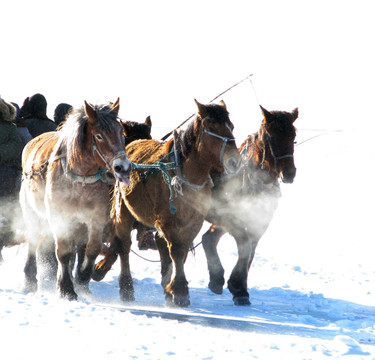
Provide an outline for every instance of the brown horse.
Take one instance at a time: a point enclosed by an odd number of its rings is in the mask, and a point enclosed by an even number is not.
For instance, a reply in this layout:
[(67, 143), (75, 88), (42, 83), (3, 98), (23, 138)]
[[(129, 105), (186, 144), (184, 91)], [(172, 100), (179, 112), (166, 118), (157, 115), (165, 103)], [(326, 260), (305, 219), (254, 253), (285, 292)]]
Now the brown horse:
[(268, 227), (278, 204), (280, 193), (279, 179), (285, 183), (292, 183), (296, 174), (296, 169), (294, 163), (294, 143), (296, 132), (293, 122), (298, 118), (298, 109), (294, 109), (291, 113), (279, 111), (268, 111), (261, 107), (264, 117), (258, 132), (248, 137), (240, 148), (242, 159), (242, 171), (235, 177), (228, 179), (221, 174), (212, 175), (214, 183), (212, 205), (205, 219), (212, 223), (210, 228), (203, 236), (203, 245), (207, 259), (210, 279), (209, 288), (218, 295), (222, 293), (224, 282), (224, 270), (217, 252), (217, 245), (221, 237), (226, 233), (232, 234), (237, 244), (238, 252), (238, 260), (228, 280), (228, 287), (233, 296), (234, 304), (239, 305), (250, 305), (249, 294), (247, 288), (248, 272), (254, 257), (256, 246)]
[[(194, 239), (199, 232), (210, 205), (212, 184), (210, 174), (211, 169), (232, 173), (236, 171), (239, 164), (240, 156), (236, 147), (232, 133), (233, 127), (224, 103), (204, 105), (197, 102), (198, 114), (188, 127), (166, 143), (153, 140), (138, 140), (126, 147), (129, 158), (139, 169), (131, 172), (131, 185), (127, 187), (116, 181), (113, 203), (113, 210), (116, 232), (117, 250), (121, 260), (121, 271), (119, 279), (121, 299), (126, 300), (134, 300), (134, 292), (129, 263), (129, 255), (131, 244), (130, 234), (136, 220), (150, 226), (154, 226), (166, 241), (174, 267), (174, 277), (170, 282), (171, 272), (165, 275), (162, 282), (165, 292), (167, 301), (179, 306), (186, 306), (190, 305), (188, 286), (184, 271), (184, 263)], [(170, 163), (164, 163), (168, 159)]]
[[(151, 139), (151, 133), (152, 123), (149, 115), (143, 123), (132, 121), (120, 121), (124, 128), (125, 144), (129, 144), (133, 141), (140, 139)], [(55, 245), (52, 241), (44, 240), (39, 243), (38, 250), (38, 260), (45, 265), (48, 271), (44, 274), (47, 278), (54, 279), (56, 278), (57, 268), (58, 264), (55, 253)], [(106, 244), (110, 243), (111, 239), (114, 235), (114, 229), (113, 222), (110, 218), (108, 213), (108, 219), (103, 231), (103, 243), (105, 244), (102, 248), (101, 254), (103, 255), (108, 253), (109, 248)], [(76, 244), (77, 250), (77, 270), (81, 267), (85, 259), (86, 246), (87, 240), (87, 232), (83, 228), (82, 241)], [(136, 224), (138, 235), (140, 236), (149, 229), (141, 224), (140, 224)], [(112, 174), (108, 172), (108, 176), (111, 177), (108, 182), (108, 190), (110, 194), (113, 192), (114, 179), (112, 179)], [(72, 264), (74, 264), (75, 259), (73, 255), (73, 260)], [(92, 278), (97, 281), (94, 276)]]
[[(23, 175), (20, 193), (20, 202), (26, 227), (29, 246), (27, 261), (25, 267), (25, 291), (37, 291), (37, 280), (36, 249), (44, 233), (52, 232), (56, 245), (56, 253), (59, 264), (58, 286), (61, 296), (71, 300), (78, 299), (72, 282), (71, 265), (75, 245), (82, 241), (87, 241), (83, 264), (77, 270), (76, 281), (87, 289), (95, 260), (101, 249), (103, 228), (107, 219), (106, 214), (109, 197), (107, 173), (111, 173), (119, 183), (129, 184), (131, 164), (124, 150), (124, 142), (123, 127), (118, 120), (119, 100), (108, 105), (93, 106), (85, 102), (84, 107), (73, 112), (58, 131), (42, 134), (28, 143), (23, 152)], [(88, 240), (84, 239), (86, 232), (88, 233)]]

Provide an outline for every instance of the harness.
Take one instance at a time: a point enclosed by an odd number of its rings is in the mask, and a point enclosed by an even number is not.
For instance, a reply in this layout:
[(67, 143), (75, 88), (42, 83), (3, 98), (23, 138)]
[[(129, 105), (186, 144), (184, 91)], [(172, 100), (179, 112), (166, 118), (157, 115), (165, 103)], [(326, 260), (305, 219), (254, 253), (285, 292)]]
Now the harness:
[[(23, 172), (23, 178), (31, 179), (35, 175), (44, 177), (44, 176), (49, 164), (61, 159), (61, 163), (65, 177), (73, 183), (81, 183), (83, 186), (93, 184), (99, 181), (113, 185), (115, 180), (110, 176), (110, 172), (112, 167), (113, 162), (117, 159), (126, 155), (126, 151), (120, 151), (108, 162), (101, 153), (96, 144), (94, 136), (93, 139), (93, 155), (94, 157), (96, 152), (105, 164), (107, 169), (99, 169), (96, 174), (85, 176), (79, 175), (72, 171), (67, 169), (65, 146), (60, 143), (56, 144), (57, 148), (56, 151), (53, 152), (54, 156), (52, 156), (40, 166), (39, 170), (35, 170), (28, 172)], [(61, 154), (57, 155), (58, 150), (61, 150)]]
[[(180, 157), (180, 153), (177, 148), (177, 133), (175, 129), (173, 133), (174, 139), (173, 150), (169, 153), (153, 164), (140, 164), (132, 163), (132, 167), (136, 169), (147, 169), (146, 177), (149, 174), (155, 174), (161, 171), (165, 182), (168, 186), (170, 191), (169, 202), (170, 211), (173, 215), (177, 212), (177, 208), (172, 203), (174, 196), (173, 190), (181, 196), (184, 196), (182, 189), (182, 185), (187, 185), (192, 191), (200, 191), (205, 188), (209, 183), (212, 188), (214, 185), (210, 174), (203, 184), (199, 185), (190, 183), (182, 173), (181, 170)], [(205, 128), (202, 132), (200, 138), (206, 133), (222, 140), (223, 144), (220, 153), (220, 163), (221, 165), (225, 147), (228, 141), (235, 141), (235, 139), (221, 136), (215, 133), (209, 131)], [(176, 175), (172, 177), (167, 170), (175, 170)], [(162, 161), (171, 157), (175, 160), (167, 163)]]

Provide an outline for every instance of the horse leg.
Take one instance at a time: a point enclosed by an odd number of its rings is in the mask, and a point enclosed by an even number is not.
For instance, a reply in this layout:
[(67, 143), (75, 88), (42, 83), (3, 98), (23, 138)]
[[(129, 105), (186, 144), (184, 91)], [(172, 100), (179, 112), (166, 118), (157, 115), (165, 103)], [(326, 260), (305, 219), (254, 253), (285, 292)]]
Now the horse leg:
[(108, 242), (110, 246), (102, 246), (102, 254), (105, 257), (95, 265), (94, 270), (92, 274), (92, 279), (96, 281), (101, 281), (116, 261), (118, 256), (118, 248), (121, 240), (114, 235), (115, 229), (112, 223), (106, 225), (104, 232), (105, 235), (108, 240), (102, 242)]
[(45, 271), (45, 275), (47, 279), (56, 281), (57, 276), (58, 262), (56, 258), (56, 254), (55, 245), (54, 241), (51, 235), (46, 234), (43, 239), (39, 244), (37, 251), (38, 253), (38, 261), (42, 263), (46, 267)]
[(28, 212), (29, 216), (30, 217), (24, 216), (27, 232), (28, 250), (27, 257), (25, 265), (24, 270), (25, 277), (23, 290), (27, 293), (36, 292), (38, 287), (37, 278), (37, 268), (36, 253), (39, 240), (40, 242), (38, 230), (40, 227), (38, 226), (39, 222), (37, 218), (32, 216), (33, 212)]
[(88, 231), (88, 240), (85, 248), (84, 257), (83, 254), (82, 247), (85, 242), (86, 237), (87, 239), (86, 231), (82, 231), (82, 226), (79, 232), (78, 244), (80, 244), (80, 256), (78, 256), (78, 260), (76, 276), (76, 280), (79, 285), (87, 292), (89, 292), (88, 286), (92, 275), (95, 264), (95, 260), (100, 253), (102, 244), (102, 237), (104, 224), (94, 220), (92, 220), (89, 226)]
[(248, 272), (255, 253), (255, 249), (259, 238), (253, 235), (247, 233), (245, 229), (238, 229), (230, 232), (235, 239), (238, 251), (238, 259), (236, 264), (232, 271), (232, 272), (228, 281), (228, 287), (233, 296), (234, 305), (250, 305), (249, 293), (247, 288)]
[(131, 233), (135, 220), (128, 210), (126, 206), (121, 206), (121, 213), (120, 217), (121, 221), (115, 223), (115, 232), (116, 236), (115, 238), (118, 245), (117, 249), (120, 260), (121, 267), (119, 279), (120, 297), (122, 301), (135, 301), (134, 293), (133, 280), (131, 275), (129, 257), (132, 242), (131, 239)]
[(161, 284), (164, 290), (171, 279), (173, 267), (172, 261), (170, 256), (168, 247), (167, 243), (163, 237), (157, 233), (155, 236), (155, 240), (157, 248), (159, 252), (161, 261)]
[(165, 287), (165, 294), (166, 300), (168, 304), (174, 305), (182, 307), (186, 307), (190, 305), (188, 283), (185, 275), (184, 268), (184, 264), (186, 260), (188, 254), (189, 248), (185, 242), (173, 241), (175, 242), (169, 242), (169, 251), (174, 265), (175, 275), (171, 282)]
[(224, 269), (221, 263), (217, 250), (217, 246), (220, 239), (225, 232), (223, 228), (211, 226), (209, 230), (202, 236), (202, 242), (205, 253), (207, 259), (207, 263), (209, 272), (209, 278), (210, 278), (208, 286), (212, 292), (218, 294), (222, 294), (225, 281), (224, 278)]
[(24, 269), (25, 279), (23, 291), (26, 293), (32, 293), (36, 292), (38, 287), (37, 280), (37, 270), (36, 255), (36, 251), (37, 247), (33, 241), (29, 241), (28, 247), (28, 251), (26, 263)]
[(72, 278), (72, 272), (71, 265), (73, 253), (73, 243), (70, 239), (66, 238), (58, 238), (56, 241), (56, 253), (59, 263), (59, 272), (57, 286), (59, 290), (61, 297), (65, 298), (69, 300), (77, 300), (78, 297), (74, 289)]

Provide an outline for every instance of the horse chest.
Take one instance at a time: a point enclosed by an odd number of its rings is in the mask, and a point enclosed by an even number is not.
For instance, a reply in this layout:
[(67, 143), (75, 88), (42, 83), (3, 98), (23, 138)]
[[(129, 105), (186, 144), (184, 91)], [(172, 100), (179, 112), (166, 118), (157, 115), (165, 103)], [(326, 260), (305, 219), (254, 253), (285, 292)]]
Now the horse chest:
[(60, 205), (57, 205), (71, 214), (86, 211), (93, 212), (100, 208), (106, 209), (108, 207), (110, 198), (109, 195), (109, 189), (108, 185), (99, 182), (91, 185), (83, 185), (79, 183), (58, 183), (50, 186), (47, 192), (47, 200)]

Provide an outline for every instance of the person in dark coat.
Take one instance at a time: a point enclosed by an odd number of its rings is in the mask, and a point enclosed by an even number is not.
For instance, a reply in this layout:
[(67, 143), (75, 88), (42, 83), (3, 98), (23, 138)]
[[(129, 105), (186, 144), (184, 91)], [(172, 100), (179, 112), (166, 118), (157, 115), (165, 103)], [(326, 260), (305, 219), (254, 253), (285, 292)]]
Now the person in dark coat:
[(22, 141), (18, 133), (16, 125), (12, 122), (16, 119), (17, 110), (16, 107), (0, 98), (0, 264), (2, 260), (1, 251), (4, 246), (9, 246), (15, 239), (15, 233), (13, 229), (14, 216), (17, 208), (17, 191), (19, 187), (19, 178), (21, 166), (21, 155), (23, 147)]
[(20, 109), (17, 103), (11, 102), (11, 104), (15, 106), (17, 110), (16, 117), (14, 121), (12, 121), (16, 124), (18, 132), (20, 136), (24, 146), (33, 138), (29, 131), (27, 127), (26, 122), (23, 118), (20, 117)]
[(61, 103), (55, 108), (54, 115), (54, 121), (57, 126), (58, 126), (63, 122), (66, 120), (67, 115), (71, 112), (73, 108), (72, 105), (65, 103)]
[(23, 148), (23, 143), (18, 133), (16, 125), (13, 122), (16, 116), (16, 107), (10, 103), (5, 102), (4, 100), (0, 98), (0, 197), (3, 197), (13, 193), (19, 171), (21, 167), (21, 155)]
[(34, 138), (39, 135), (43, 133), (55, 130), (57, 126), (52, 120), (48, 118), (46, 111), (47, 111), (47, 103), (46, 99), (43, 95), (39, 93), (25, 99), (23, 104), (20, 110), (20, 117), (25, 120), (27, 126), (30, 133)]

